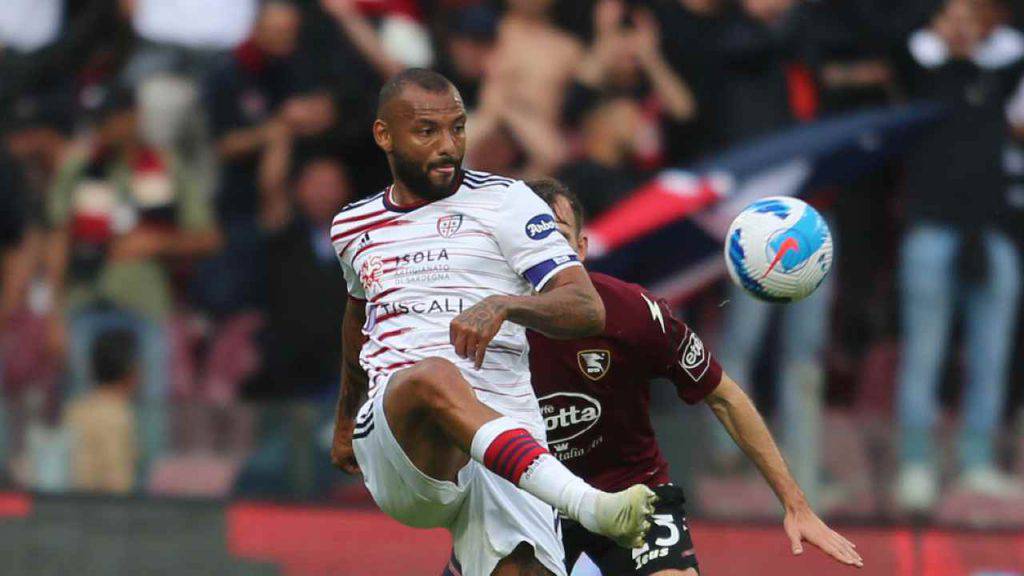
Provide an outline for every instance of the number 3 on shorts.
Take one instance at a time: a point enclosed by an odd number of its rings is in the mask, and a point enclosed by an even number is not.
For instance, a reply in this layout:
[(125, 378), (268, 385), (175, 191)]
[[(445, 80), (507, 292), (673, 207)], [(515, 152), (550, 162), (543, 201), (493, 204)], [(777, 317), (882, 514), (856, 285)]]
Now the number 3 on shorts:
[(674, 545), (679, 542), (680, 536), (679, 528), (677, 527), (671, 514), (656, 514), (651, 517), (656, 525), (668, 528), (669, 532), (668, 536), (659, 538), (653, 542), (657, 547), (669, 547)]

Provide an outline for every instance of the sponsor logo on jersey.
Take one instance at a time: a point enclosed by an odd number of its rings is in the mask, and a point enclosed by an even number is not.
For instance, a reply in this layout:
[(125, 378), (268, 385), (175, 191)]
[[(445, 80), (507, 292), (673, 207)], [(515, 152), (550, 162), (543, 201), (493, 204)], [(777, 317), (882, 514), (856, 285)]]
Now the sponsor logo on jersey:
[(538, 399), (545, 423), (549, 445), (555, 447), (583, 434), (596, 425), (600, 418), (602, 411), (601, 403), (587, 395), (579, 393), (559, 392)]
[(611, 355), (609, 350), (584, 350), (578, 352), (577, 356), (579, 368), (584, 375), (591, 380), (596, 381), (604, 377), (610, 368), (611, 360)]
[(423, 251), (411, 252), (397, 257), (396, 261), (399, 266), (411, 264), (416, 264), (436, 262), (449, 260), (447, 249), (434, 250), (433, 249)]
[(393, 279), (395, 285), (421, 284), (449, 279), (450, 273), (449, 255), (446, 248), (416, 251), (404, 254), (395, 258), (396, 268)]
[(378, 256), (373, 256), (364, 261), (360, 269), (359, 275), (360, 281), (366, 291), (370, 291), (381, 287), (381, 281), (383, 274), (383, 260)]
[(699, 337), (691, 331), (689, 335), (682, 347), (682, 353), (679, 359), (678, 363), (695, 382), (700, 380), (709, 368), (710, 364), (707, 352), (703, 343)]
[(530, 219), (526, 224), (525, 231), (528, 237), (533, 240), (539, 240), (545, 238), (558, 228), (552, 216), (548, 214), (539, 214)]
[(449, 238), (456, 234), (460, 228), (463, 221), (463, 214), (458, 214), (456, 215), (451, 215), (438, 218), (436, 226), (437, 231), (443, 238)]
[(448, 297), (428, 300), (422, 300), (403, 302), (379, 303), (373, 306), (379, 315), (384, 315), (396, 313), (401, 314), (413, 313), (418, 314), (460, 314), (466, 307), (463, 298), (446, 298)]

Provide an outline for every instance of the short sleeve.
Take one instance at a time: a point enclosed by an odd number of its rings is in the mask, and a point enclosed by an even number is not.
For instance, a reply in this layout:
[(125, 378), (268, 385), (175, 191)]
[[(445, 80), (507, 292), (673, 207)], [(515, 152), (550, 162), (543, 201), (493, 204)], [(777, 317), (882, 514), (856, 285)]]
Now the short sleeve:
[(358, 276), (350, 262), (346, 261), (340, 254), (338, 257), (343, 273), (346, 282), (347, 292), (350, 298), (366, 301), (367, 297), (364, 288)]
[(680, 398), (688, 404), (694, 404), (703, 400), (719, 385), (722, 375), (722, 369), (700, 338), (688, 325), (677, 318), (664, 300), (656, 299), (645, 291), (640, 294), (649, 312), (641, 345), (653, 355), (653, 361), (658, 368), (656, 376), (667, 378), (673, 383)]
[(541, 290), (548, 281), (563, 269), (580, 264), (576, 255), (559, 232), (552, 212), (546, 203), (524, 184), (518, 181), (510, 186), (505, 199), (498, 212), (498, 218), (493, 231), (502, 253), (516, 273), (526, 278), (537, 291)]

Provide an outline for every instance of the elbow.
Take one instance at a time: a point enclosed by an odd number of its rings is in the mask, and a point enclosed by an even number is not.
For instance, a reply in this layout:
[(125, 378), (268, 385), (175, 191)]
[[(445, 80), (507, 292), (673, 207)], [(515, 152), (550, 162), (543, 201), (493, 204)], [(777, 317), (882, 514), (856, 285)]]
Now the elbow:
[(599, 335), (604, 331), (606, 323), (606, 310), (602, 300), (595, 292), (589, 300), (587, 304), (588, 311), (587, 318), (588, 322), (584, 328), (584, 333), (580, 337), (587, 337)]

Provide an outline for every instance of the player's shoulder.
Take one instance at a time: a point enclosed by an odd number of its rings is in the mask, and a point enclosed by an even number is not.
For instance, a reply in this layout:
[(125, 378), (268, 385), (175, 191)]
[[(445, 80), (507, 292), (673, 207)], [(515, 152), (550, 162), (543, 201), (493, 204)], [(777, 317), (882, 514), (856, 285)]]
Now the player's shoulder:
[(344, 229), (359, 225), (360, 222), (376, 215), (382, 214), (387, 211), (384, 201), (384, 197), (386, 189), (375, 194), (348, 204), (341, 208), (332, 221), (332, 229)]
[(619, 303), (629, 303), (638, 302), (642, 304), (644, 297), (650, 297), (646, 290), (640, 285), (622, 280), (599, 272), (588, 272), (593, 284), (601, 296), (612, 302)]
[(465, 169), (462, 173), (462, 186), (471, 190), (478, 190), (482, 189), (493, 190), (507, 190), (513, 188), (522, 183), (520, 180), (483, 171)]
[(367, 197), (354, 201), (342, 207), (334, 219), (337, 220), (342, 217), (355, 215), (370, 210), (368, 209), (383, 207), (384, 195), (388, 189), (384, 189)]
[(540, 200), (522, 180), (481, 171), (473, 170), (463, 170), (460, 191), (460, 198), (471, 201), (472, 206), (489, 214), (493, 220), (492, 224), (497, 224), (502, 221), (502, 216), (509, 208)]
[(606, 332), (624, 335), (648, 331), (652, 326), (657, 326), (664, 333), (665, 314), (656, 297), (641, 286), (602, 273), (592, 272), (589, 275), (594, 286), (603, 301), (606, 312)]

